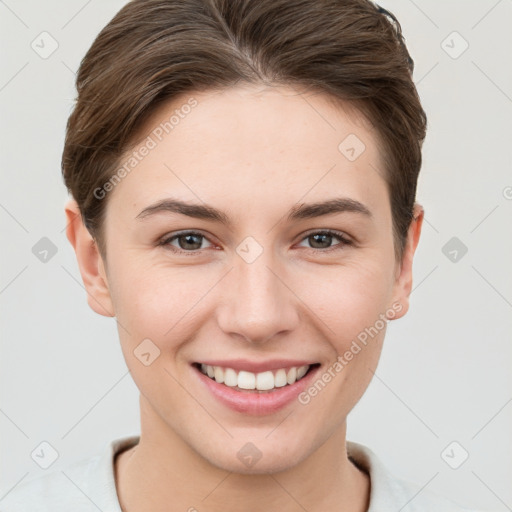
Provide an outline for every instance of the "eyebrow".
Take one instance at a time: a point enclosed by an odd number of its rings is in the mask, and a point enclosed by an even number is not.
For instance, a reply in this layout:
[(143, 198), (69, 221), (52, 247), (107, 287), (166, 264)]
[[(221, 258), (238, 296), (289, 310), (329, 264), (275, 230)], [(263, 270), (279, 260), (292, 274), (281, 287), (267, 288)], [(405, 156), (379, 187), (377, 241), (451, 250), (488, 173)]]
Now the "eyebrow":
[[(159, 213), (165, 212), (176, 213), (194, 218), (213, 221), (228, 226), (232, 225), (228, 216), (223, 212), (211, 206), (191, 203), (172, 198), (168, 198), (159, 201), (143, 209), (136, 217), (136, 219), (142, 220)], [(292, 207), (288, 214), (287, 219), (288, 222), (302, 219), (308, 219), (345, 212), (359, 213), (368, 218), (372, 218), (372, 213), (364, 204), (356, 200), (344, 197), (340, 197), (321, 202), (305, 204), (303, 203)]]

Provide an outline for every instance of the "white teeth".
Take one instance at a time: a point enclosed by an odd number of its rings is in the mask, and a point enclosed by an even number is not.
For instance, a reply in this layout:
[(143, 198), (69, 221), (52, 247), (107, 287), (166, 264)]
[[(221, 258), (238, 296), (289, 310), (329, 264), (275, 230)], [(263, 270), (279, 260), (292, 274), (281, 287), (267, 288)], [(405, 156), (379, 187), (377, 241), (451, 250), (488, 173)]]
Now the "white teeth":
[(285, 370), (283, 369), (279, 369), (274, 377), (274, 383), (275, 387), (282, 387), (286, 385), (287, 385), (287, 375)]
[(287, 383), (289, 384), (293, 384), (297, 379), (297, 368), (295, 367), (293, 367), (288, 371), (287, 376)]
[(224, 384), (231, 387), (236, 387), (238, 384), (238, 378), (236, 373), (235, 370), (231, 369), (232, 368), (227, 368), (224, 372)]
[(238, 387), (244, 389), (255, 389), (256, 387), (256, 375), (253, 373), (245, 371), (240, 371), (238, 374)]
[(275, 373), (271, 371), (267, 371), (256, 374), (251, 372), (243, 371), (237, 372), (231, 368), (223, 368), (219, 366), (213, 366), (201, 364), (201, 372), (213, 379), (217, 382), (230, 387), (237, 387), (241, 389), (252, 390), (266, 391), (292, 384), (304, 377), (310, 367), (308, 364), (300, 367), (292, 367), (288, 369), (278, 369)]
[(306, 373), (308, 368), (307, 366), (302, 366), (297, 369), (297, 380), (301, 379)]
[(256, 376), (256, 389), (261, 390), (269, 390), (275, 388), (274, 379), (274, 375), (270, 370), (265, 372), (259, 373)]
[(214, 366), (214, 377), (217, 383), (223, 383), (224, 381), (224, 373), (221, 367), (216, 366), (215, 368)]

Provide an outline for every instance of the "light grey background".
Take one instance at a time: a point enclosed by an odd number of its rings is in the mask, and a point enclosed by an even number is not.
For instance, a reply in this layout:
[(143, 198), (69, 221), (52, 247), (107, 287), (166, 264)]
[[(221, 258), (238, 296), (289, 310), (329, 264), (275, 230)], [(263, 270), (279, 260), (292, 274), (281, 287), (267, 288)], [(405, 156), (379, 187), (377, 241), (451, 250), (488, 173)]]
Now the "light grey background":
[[(426, 217), (414, 267), (414, 286), (409, 314), (389, 324), (383, 356), (369, 390), (350, 416), (348, 438), (369, 445), (395, 473), (466, 505), (499, 511), (512, 510), (512, 379), (511, 370), (512, 342), (512, 171), (512, 71), (510, 53), (512, 46), (512, 0), (484, 1), (382, 0), (380, 4), (398, 16), (416, 65), (415, 80), (430, 121), (417, 199), (425, 207)], [(0, 216), (3, 237), (0, 282), (1, 325), (0, 498), (19, 483), (101, 451), (110, 439), (139, 432), (138, 395), (121, 354), (114, 320), (98, 316), (89, 309), (73, 251), (66, 238), (63, 206), (68, 196), (61, 179), (60, 163), (65, 125), (74, 97), (74, 73), (95, 36), (125, 2), (110, 0), (69, 1), (0, 0), (1, 67), (0, 90), (1, 119), (0, 132), (1, 179)], [(59, 457), (48, 470), (40, 469), (30, 455), (45, 440), (59, 452)], [(31, 250), (45, 236), (57, 247), (57, 254), (42, 263)], [(454, 237), (468, 248), (467, 253), (448, 254), (454, 247), (442, 248)], [(47, 59), (35, 52), (50, 51), (52, 42), (42, 31), (47, 31), (59, 46)], [(465, 449), (470, 456), (457, 470), (448, 466), (459, 464)], [(452, 441), (458, 442), (444, 457), (440, 455)]]

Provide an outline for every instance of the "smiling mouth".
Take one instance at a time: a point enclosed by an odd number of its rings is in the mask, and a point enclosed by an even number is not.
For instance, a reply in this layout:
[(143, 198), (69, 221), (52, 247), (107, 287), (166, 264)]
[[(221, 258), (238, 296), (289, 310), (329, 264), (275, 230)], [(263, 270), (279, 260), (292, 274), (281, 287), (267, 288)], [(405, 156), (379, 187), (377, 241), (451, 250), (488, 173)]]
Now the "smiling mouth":
[(256, 373), (241, 370), (237, 371), (233, 368), (205, 365), (207, 364), (194, 363), (193, 366), (206, 376), (218, 383), (240, 392), (259, 393), (268, 393), (280, 388), (290, 386), (304, 378), (307, 374), (320, 365), (319, 363), (297, 367), (284, 368)]

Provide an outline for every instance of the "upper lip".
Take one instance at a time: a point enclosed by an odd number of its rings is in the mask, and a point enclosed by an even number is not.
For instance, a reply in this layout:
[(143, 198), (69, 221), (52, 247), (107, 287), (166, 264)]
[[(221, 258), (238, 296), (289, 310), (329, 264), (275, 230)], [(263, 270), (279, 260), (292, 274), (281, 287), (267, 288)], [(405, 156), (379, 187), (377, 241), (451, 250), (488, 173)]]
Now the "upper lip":
[(217, 366), (225, 368), (231, 368), (237, 371), (246, 371), (254, 373), (258, 373), (266, 371), (270, 371), (284, 368), (285, 369), (293, 367), (299, 367), (307, 365), (312, 365), (318, 363), (303, 360), (279, 359), (268, 361), (262, 361), (258, 362), (239, 358), (241, 359), (223, 360), (211, 360), (197, 361), (197, 364), (203, 364), (211, 366)]

